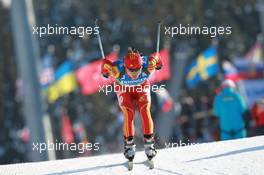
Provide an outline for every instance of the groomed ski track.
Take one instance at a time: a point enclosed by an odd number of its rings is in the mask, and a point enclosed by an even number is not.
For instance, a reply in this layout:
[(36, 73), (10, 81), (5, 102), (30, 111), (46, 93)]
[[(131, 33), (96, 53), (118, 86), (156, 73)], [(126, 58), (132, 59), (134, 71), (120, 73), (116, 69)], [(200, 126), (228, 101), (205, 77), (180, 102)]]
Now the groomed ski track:
[(134, 161), (135, 163), (132, 171), (128, 171), (126, 162), (122, 154), (111, 154), (100, 156), (96, 156), (80, 158), (50, 161), (30, 163), (25, 163), (6, 165), (0, 165), (0, 175), (108, 175), (124, 175), (128, 174), (149, 175), (216, 175), (264, 175), (264, 136), (260, 136), (256, 137), (227, 141), (215, 142), (183, 147), (169, 148), (158, 150), (158, 153), (154, 160), (155, 164), (155, 168), (151, 171), (146, 165), (146, 157), (143, 152), (137, 152)]

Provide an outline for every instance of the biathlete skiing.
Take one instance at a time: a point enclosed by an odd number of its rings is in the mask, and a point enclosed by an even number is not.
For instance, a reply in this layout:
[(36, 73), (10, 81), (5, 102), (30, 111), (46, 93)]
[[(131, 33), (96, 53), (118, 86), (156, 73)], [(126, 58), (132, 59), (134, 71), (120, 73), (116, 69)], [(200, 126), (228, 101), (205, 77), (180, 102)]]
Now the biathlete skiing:
[[(132, 171), (133, 165), (133, 160), (135, 156), (136, 146), (134, 140), (134, 123), (135, 109), (137, 108), (139, 112), (142, 122), (142, 130), (144, 137), (144, 143), (145, 153), (148, 159), (150, 169), (154, 168), (154, 164), (152, 159), (156, 156), (157, 152), (154, 145), (154, 126), (150, 111), (151, 105), (150, 84), (149, 77), (153, 71), (158, 70), (162, 68), (162, 62), (160, 57), (158, 53), (159, 49), (160, 31), (160, 24), (158, 25), (157, 50), (156, 55), (152, 56), (142, 56), (139, 51), (134, 48), (129, 48), (127, 53), (124, 58), (113, 62), (107, 59), (103, 59), (101, 70), (103, 76), (107, 78), (112, 77), (115, 81), (115, 88), (120, 90), (115, 91), (118, 99), (119, 105), (123, 113), (124, 118), (123, 123), (124, 149), (124, 155), (127, 160), (128, 158), (128, 169)], [(98, 35), (99, 44), (103, 57), (104, 58), (104, 55), (100, 35)]]

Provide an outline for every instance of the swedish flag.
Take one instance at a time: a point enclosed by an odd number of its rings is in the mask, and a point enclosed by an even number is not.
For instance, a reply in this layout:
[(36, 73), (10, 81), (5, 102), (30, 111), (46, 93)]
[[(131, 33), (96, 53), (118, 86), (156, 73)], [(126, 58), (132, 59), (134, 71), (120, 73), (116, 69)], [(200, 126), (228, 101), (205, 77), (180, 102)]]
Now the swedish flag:
[(218, 65), (218, 61), (216, 48), (212, 47), (210, 47), (199, 55), (198, 56), (190, 65), (187, 69), (187, 75), (186, 82), (187, 86), (189, 89), (193, 88), (201, 81), (202, 81), (206, 80), (212, 76), (213, 76), (218, 73), (219, 70)]

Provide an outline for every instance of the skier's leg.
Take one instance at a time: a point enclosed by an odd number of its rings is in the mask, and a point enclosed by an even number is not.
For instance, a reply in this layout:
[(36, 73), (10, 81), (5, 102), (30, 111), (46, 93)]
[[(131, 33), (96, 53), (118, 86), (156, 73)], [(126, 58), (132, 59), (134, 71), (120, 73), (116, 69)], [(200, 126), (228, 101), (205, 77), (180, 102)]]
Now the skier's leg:
[(135, 153), (134, 133), (134, 111), (131, 111), (133, 110), (126, 107), (122, 106), (121, 108), (123, 112), (124, 118), (123, 126), (124, 142), (124, 154), (127, 159), (131, 161), (132, 160), (133, 160)]
[(150, 90), (148, 89), (147, 91), (143, 92), (141, 92), (137, 93), (137, 103), (138, 111), (139, 111), (142, 122), (142, 127), (144, 136), (145, 135), (149, 135), (153, 134), (154, 130), (154, 126), (153, 121), (151, 115), (150, 106), (151, 108), (151, 101)]
[(125, 138), (124, 141), (124, 154), (125, 158), (129, 160), (130, 161), (132, 161), (134, 159), (136, 148), (136, 146), (134, 142), (134, 138), (132, 137), (127, 137), (129, 138)]
[(154, 145), (154, 135), (152, 134), (150, 135), (144, 135), (144, 143), (145, 153), (147, 156), (150, 161), (153, 157), (155, 157), (157, 153), (157, 152)]
[(121, 109), (123, 113), (123, 134), (125, 138), (133, 137), (134, 135), (134, 113), (133, 109), (123, 106), (120, 106)]
[(123, 113), (124, 120), (123, 121), (123, 134), (125, 138), (132, 137), (134, 136), (134, 101), (131, 93), (127, 92), (122, 92), (124, 93), (117, 93), (117, 94), (119, 105)]
[(156, 153), (157, 153), (154, 146), (154, 134), (153, 136), (154, 130), (153, 121), (151, 115), (150, 109), (151, 103), (150, 91), (145, 91), (147, 92), (142, 92), (138, 94), (137, 102), (138, 110), (139, 110), (142, 121), (142, 125), (144, 137), (144, 142), (145, 152), (148, 158), (151, 159), (154, 157), (155, 157)]
[(127, 159), (131, 161), (132, 160), (133, 160), (135, 153), (134, 134), (134, 105), (133, 100), (131, 96), (131, 94), (127, 93), (119, 93), (121, 94), (117, 94), (120, 107), (123, 113), (124, 120), (123, 121), (123, 126), (124, 144), (124, 154)]

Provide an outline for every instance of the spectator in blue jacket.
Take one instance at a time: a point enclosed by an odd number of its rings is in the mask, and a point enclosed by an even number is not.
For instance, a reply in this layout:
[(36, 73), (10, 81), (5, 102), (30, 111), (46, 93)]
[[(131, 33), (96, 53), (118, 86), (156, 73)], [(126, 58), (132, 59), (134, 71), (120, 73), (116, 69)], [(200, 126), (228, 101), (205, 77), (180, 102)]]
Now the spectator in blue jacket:
[(246, 137), (245, 123), (244, 120), (243, 116), (246, 111), (246, 105), (244, 100), (242, 96), (237, 92), (236, 91), (236, 87), (235, 83), (231, 80), (226, 79), (221, 85), (222, 91), (215, 97), (214, 101), (213, 108), (214, 115), (219, 118), (221, 136), (221, 140), (225, 140), (241, 138)]

